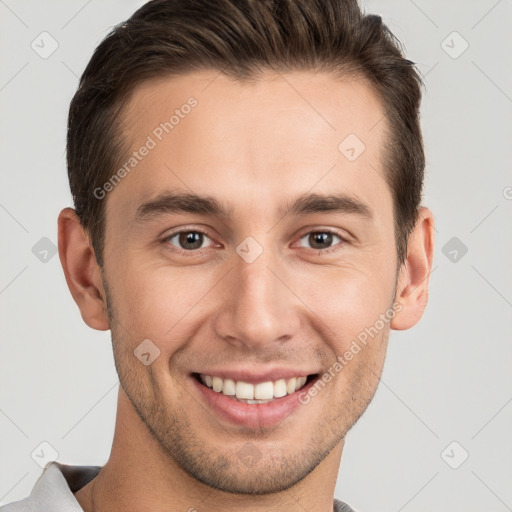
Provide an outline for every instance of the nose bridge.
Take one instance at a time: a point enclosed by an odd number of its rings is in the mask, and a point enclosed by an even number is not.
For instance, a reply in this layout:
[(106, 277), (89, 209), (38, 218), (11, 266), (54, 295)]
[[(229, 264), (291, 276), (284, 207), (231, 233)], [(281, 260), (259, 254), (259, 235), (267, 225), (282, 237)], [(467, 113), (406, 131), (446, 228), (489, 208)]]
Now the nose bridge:
[(277, 341), (283, 341), (293, 336), (296, 332), (299, 322), (292, 294), (278, 277), (281, 266), (276, 255), (270, 247), (256, 246), (255, 241), (246, 239), (237, 249), (227, 287), (226, 299), (217, 318), (217, 328), (218, 334), (227, 340), (255, 348)]

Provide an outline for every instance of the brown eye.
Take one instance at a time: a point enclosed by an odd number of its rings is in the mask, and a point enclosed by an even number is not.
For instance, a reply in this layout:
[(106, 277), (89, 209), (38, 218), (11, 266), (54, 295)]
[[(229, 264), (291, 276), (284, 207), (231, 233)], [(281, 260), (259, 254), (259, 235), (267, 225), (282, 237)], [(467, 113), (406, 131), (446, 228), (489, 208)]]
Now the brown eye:
[(323, 249), (331, 246), (333, 238), (333, 234), (326, 232), (317, 232), (309, 234), (308, 240), (312, 248), (317, 249)]
[[(325, 252), (330, 252), (328, 249), (335, 250), (336, 246), (345, 241), (345, 239), (333, 232), (329, 231), (312, 231), (301, 237), (301, 247), (308, 247), (315, 250), (322, 250)], [(337, 238), (338, 242), (335, 242)]]
[(164, 240), (176, 246), (180, 249), (191, 251), (203, 248), (203, 243), (205, 240), (205, 238), (209, 238), (206, 234), (199, 231), (182, 231), (169, 236)]

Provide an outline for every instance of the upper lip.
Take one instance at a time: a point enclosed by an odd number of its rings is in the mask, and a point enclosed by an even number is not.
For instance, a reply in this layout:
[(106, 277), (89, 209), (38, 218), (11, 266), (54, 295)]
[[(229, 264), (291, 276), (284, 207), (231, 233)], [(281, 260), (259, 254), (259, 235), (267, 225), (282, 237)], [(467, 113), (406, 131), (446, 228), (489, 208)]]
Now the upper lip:
[(255, 384), (270, 381), (276, 381), (280, 379), (288, 379), (294, 377), (305, 377), (312, 374), (316, 374), (319, 372), (312, 370), (308, 370), (297, 368), (268, 368), (258, 370), (253, 367), (250, 369), (211, 369), (194, 372), (199, 374), (208, 375), (214, 377), (219, 377), (223, 379), (230, 379), (234, 381), (240, 381)]

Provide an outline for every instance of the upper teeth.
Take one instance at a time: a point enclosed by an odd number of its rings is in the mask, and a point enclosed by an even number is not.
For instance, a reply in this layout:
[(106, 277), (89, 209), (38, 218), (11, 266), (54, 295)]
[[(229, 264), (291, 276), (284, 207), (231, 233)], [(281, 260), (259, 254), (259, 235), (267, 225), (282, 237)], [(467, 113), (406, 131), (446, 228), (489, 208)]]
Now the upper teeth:
[(231, 379), (223, 379), (219, 377), (200, 374), (200, 378), (203, 383), (217, 392), (221, 392), (225, 395), (231, 396), (235, 395), (239, 399), (246, 399), (250, 400), (257, 399), (269, 400), (269, 399), (282, 397), (287, 394), (291, 394), (303, 387), (308, 377), (295, 377), (287, 379), (281, 379), (274, 381), (270, 381), (259, 383), (255, 385), (241, 381), (235, 381)]

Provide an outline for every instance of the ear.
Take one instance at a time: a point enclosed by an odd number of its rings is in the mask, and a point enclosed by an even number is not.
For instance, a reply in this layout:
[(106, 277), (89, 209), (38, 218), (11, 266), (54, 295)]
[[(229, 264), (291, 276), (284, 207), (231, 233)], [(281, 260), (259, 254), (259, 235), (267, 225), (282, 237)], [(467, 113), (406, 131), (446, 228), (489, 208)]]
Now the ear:
[(109, 330), (109, 322), (106, 307), (106, 302), (101, 270), (97, 263), (94, 251), (74, 209), (65, 207), (60, 213), (58, 219), (58, 243), (59, 255), (68, 287), (80, 310), (83, 320), (89, 327), (99, 330)]
[(432, 213), (428, 208), (420, 207), (416, 224), (409, 238), (407, 250), (407, 257), (399, 273), (395, 302), (400, 303), (402, 307), (392, 320), (391, 328), (397, 330), (403, 330), (411, 328), (421, 319), (427, 304), (429, 279), (432, 267), (434, 252), (434, 218)]

